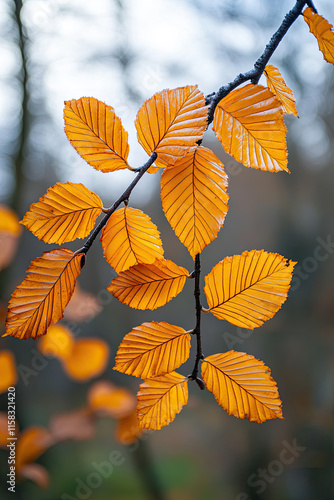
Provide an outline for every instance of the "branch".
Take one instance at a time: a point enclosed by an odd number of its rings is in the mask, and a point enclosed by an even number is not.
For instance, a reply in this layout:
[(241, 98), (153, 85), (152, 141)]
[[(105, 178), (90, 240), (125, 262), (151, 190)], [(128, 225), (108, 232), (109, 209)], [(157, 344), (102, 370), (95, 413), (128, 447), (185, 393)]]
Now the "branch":
[(202, 308), (200, 300), (200, 274), (201, 270), (200, 263), (200, 254), (197, 254), (195, 258), (195, 265), (194, 276), (195, 280), (194, 291), (195, 300), (196, 318), (196, 325), (192, 333), (196, 335), (197, 341), (197, 351), (196, 355), (195, 364), (192, 373), (189, 378), (196, 381), (200, 388), (203, 390), (205, 386), (202, 380), (198, 376), (198, 369), (200, 360), (204, 357), (202, 352), (201, 339), (201, 314)]
[(208, 126), (213, 120), (214, 116), (214, 112), (220, 100), (228, 95), (230, 92), (243, 83), (250, 80), (252, 84), (257, 84), (266, 66), (277, 47), (291, 26), (301, 14), (304, 6), (306, 5), (311, 6), (312, 9), (315, 10), (311, 0), (297, 0), (295, 5), (286, 15), (279, 28), (274, 34), (265, 48), (262, 54), (255, 63), (253, 69), (245, 73), (239, 74), (233, 81), (222, 87), (215, 93), (209, 94), (206, 98), (206, 102), (209, 106), (208, 119)]

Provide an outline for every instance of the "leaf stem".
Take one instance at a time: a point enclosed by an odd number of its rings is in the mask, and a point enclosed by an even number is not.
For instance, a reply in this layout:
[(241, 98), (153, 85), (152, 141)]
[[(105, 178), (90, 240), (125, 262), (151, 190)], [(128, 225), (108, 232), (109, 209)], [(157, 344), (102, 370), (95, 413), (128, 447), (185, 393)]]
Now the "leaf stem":
[(196, 324), (194, 329), (192, 333), (196, 335), (197, 343), (197, 350), (194, 368), (190, 377), (191, 380), (195, 380), (201, 389), (206, 388), (203, 382), (198, 376), (199, 363), (203, 356), (201, 341), (201, 316), (202, 308), (200, 298), (200, 275), (201, 271), (200, 258), (200, 254), (197, 254), (195, 258), (195, 262), (194, 277), (195, 281), (194, 290), (195, 301), (196, 319)]
[(136, 169), (137, 175), (127, 188), (122, 194), (107, 211), (107, 213), (96, 227), (88, 238), (83, 247), (76, 251), (77, 254), (82, 253), (86, 254), (92, 245), (97, 236), (101, 230), (106, 224), (112, 214), (119, 206), (123, 202), (127, 201), (132, 191), (142, 177), (154, 162), (157, 158), (157, 153), (153, 152), (147, 162), (141, 167)]
[(209, 105), (208, 118), (208, 126), (213, 120), (215, 110), (220, 100), (228, 95), (230, 92), (243, 83), (250, 80), (252, 84), (257, 84), (266, 66), (274, 52), (286, 33), (291, 26), (301, 14), (304, 6), (312, 4), (311, 0), (297, 0), (295, 5), (286, 15), (280, 26), (271, 38), (269, 42), (266, 46), (262, 54), (255, 63), (253, 69), (245, 73), (241, 73), (231, 82), (226, 85), (221, 87), (218, 91), (206, 96), (206, 104)]

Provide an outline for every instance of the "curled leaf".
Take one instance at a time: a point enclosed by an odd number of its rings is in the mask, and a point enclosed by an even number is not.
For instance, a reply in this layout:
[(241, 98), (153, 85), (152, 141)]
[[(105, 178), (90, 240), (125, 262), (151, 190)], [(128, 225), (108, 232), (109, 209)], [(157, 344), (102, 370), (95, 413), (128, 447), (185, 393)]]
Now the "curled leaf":
[(330, 63), (334, 65), (334, 37), (333, 26), (323, 17), (315, 12), (309, 6), (303, 11), (304, 21), (308, 24), (310, 31), (316, 38), (318, 42), (319, 49), (322, 53), (325, 60)]
[(266, 76), (267, 81), (267, 85), (270, 91), (277, 96), (277, 98), (281, 101), (283, 113), (288, 114), (292, 114), (298, 117), (298, 112), (295, 105), (295, 99), (292, 91), (286, 84), (278, 69), (272, 65), (267, 65), (265, 68), (264, 73)]

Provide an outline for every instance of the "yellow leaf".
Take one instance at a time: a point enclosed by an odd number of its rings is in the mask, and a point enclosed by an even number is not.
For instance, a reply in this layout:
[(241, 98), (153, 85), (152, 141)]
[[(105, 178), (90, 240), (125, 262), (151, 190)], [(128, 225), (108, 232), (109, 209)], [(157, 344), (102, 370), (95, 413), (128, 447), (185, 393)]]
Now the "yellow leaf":
[(16, 214), (13, 210), (6, 206), (0, 204), (0, 233), (7, 233), (14, 236), (19, 236), (22, 228), (20, 227), (19, 220)]
[(176, 414), (180, 412), (188, 400), (188, 393), (187, 378), (175, 372), (146, 380), (140, 387), (140, 391), (137, 395), (138, 402), (137, 409), (138, 418), (140, 427), (152, 430), (158, 430), (167, 425), (174, 420)]
[(154, 163), (159, 167), (163, 167), (167, 165), (173, 165), (177, 159), (183, 157), (191, 150), (195, 148), (198, 140), (202, 139), (207, 123), (207, 109), (203, 93), (199, 91), (197, 86), (187, 86), (170, 90), (166, 89), (156, 94), (144, 103), (138, 112), (135, 124), (137, 131), (138, 141), (149, 155), (154, 151), (158, 154), (158, 158)]
[(68, 182), (66, 183), (59, 183), (48, 189), (46, 194), (40, 198), (38, 202), (31, 205), (30, 209), (25, 215), (21, 223), (41, 240), (47, 243), (54, 243), (61, 244), (65, 242), (73, 241), (77, 238), (84, 238), (90, 233), (94, 226), (96, 219), (100, 214), (102, 209), (102, 202), (98, 195), (91, 191), (83, 185)]
[(38, 348), (43, 355), (48, 356), (53, 356), (61, 359), (70, 357), (75, 342), (69, 329), (62, 325), (57, 324), (49, 327), (46, 334), (39, 340), (38, 344)]
[(318, 42), (319, 49), (323, 54), (324, 59), (328, 62), (334, 64), (334, 33), (332, 29), (333, 27), (327, 20), (320, 15), (316, 13), (308, 6), (303, 13), (304, 19), (308, 25), (311, 33), (315, 36)]
[(183, 329), (177, 326), (169, 324), (165, 322), (152, 322), (150, 323), (144, 323), (138, 327), (136, 327), (124, 337), (118, 349), (116, 357), (114, 370), (145, 379), (172, 372), (188, 359), (190, 351), (190, 335)]
[(62, 359), (63, 364), (66, 371), (69, 376), (77, 381), (82, 382), (98, 376), (106, 369), (109, 356), (109, 348), (107, 344), (100, 339), (95, 339), (88, 338), (82, 339), (76, 341), (71, 352), (70, 356)]
[(111, 416), (115, 418), (122, 418), (127, 416), (135, 410), (136, 404), (136, 398), (126, 389), (117, 387), (109, 381), (102, 381), (104, 380), (96, 382), (93, 386), (90, 387), (88, 394), (88, 403), (91, 410), (99, 414)]
[(242, 419), (247, 418), (251, 421), (261, 423), (269, 419), (279, 418), (283, 419), (280, 401), (276, 383), (270, 375), (270, 369), (261, 361), (248, 354), (232, 351), (224, 353), (212, 355), (205, 358), (202, 363), (201, 369), (202, 377), (209, 391), (213, 393), (218, 403), (230, 414)]
[(45, 334), (49, 326), (62, 319), (64, 310), (74, 291), (76, 280), (84, 263), (84, 254), (76, 254), (67, 249), (57, 249), (46, 253), (33, 261), (27, 270), (28, 275), (13, 293), (9, 303), (5, 337), (9, 335), (23, 339), (31, 338), (35, 339)]
[(226, 320), (235, 325), (245, 328), (253, 329), (261, 325), (267, 320), (272, 318), (286, 300), (292, 276), (293, 268), (296, 263), (286, 259), (279, 254), (254, 250), (250, 252), (246, 251), (241, 255), (235, 255), (231, 257), (227, 257), (216, 265), (206, 277), (204, 289), (211, 313), (218, 318)]
[(180, 240), (188, 249), (193, 258), (199, 253), (212, 241), (216, 238), (219, 230), (222, 226), (228, 209), (227, 176), (224, 171), (224, 166), (216, 156), (209, 149), (199, 146), (186, 156), (176, 162), (174, 167), (166, 168), (161, 177), (161, 196), (162, 204), (166, 217)]
[(287, 166), (286, 129), (280, 102), (269, 89), (259, 85), (249, 84), (233, 91), (219, 102), (214, 115), (213, 128), (217, 137), (222, 144), (225, 151), (245, 166), (268, 171), (289, 171)]
[(156, 226), (152, 222), (148, 215), (139, 210), (128, 207), (118, 210), (112, 214), (103, 230), (101, 238), (104, 255), (108, 263), (114, 268), (117, 273), (127, 270), (131, 266), (141, 263), (153, 263), (156, 258), (162, 258), (164, 254), (161, 240)]
[(15, 361), (13, 354), (8, 350), (2, 350), (0, 353), (0, 393), (7, 391), (9, 387), (15, 386), (18, 378), (17, 373)]
[(266, 76), (267, 81), (267, 85), (270, 91), (277, 96), (277, 98), (281, 101), (283, 113), (288, 114), (292, 114), (298, 117), (298, 112), (295, 105), (295, 99), (292, 91), (286, 84), (278, 69), (270, 64), (265, 67), (264, 73)]
[(109, 172), (121, 169), (128, 168), (127, 159), (129, 151), (128, 136), (123, 127), (120, 120), (115, 113), (113, 108), (94, 98), (82, 97), (82, 98), (65, 102), (64, 115), (66, 135), (73, 146), (85, 161), (96, 169), (105, 172)]
[(138, 264), (125, 271), (120, 273), (111, 283), (106, 289), (121, 302), (137, 309), (150, 309), (152, 310), (164, 305), (181, 292), (189, 273), (185, 268), (178, 266), (170, 260), (161, 259), (157, 259), (153, 264)]

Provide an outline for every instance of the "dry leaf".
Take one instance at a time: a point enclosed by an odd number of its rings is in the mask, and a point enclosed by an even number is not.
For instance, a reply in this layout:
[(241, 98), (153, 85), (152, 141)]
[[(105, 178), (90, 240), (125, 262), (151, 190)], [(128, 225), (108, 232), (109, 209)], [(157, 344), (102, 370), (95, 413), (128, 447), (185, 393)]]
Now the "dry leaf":
[(319, 49), (323, 54), (324, 59), (329, 63), (334, 64), (334, 37), (333, 26), (324, 18), (320, 15), (316, 13), (308, 6), (303, 12), (304, 19), (308, 25), (311, 33), (315, 36), (318, 42)]
[(265, 68), (264, 73), (266, 76), (267, 81), (267, 85), (270, 91), (277, 96), (277, 98), (281, 101), (283, 113), (288, 114), (294, 115), (298, 117), (298, 112), (295, 105), (295, 99), (292, 90), (287, 86), (278, 69), (272, 65), (267, 65)]

